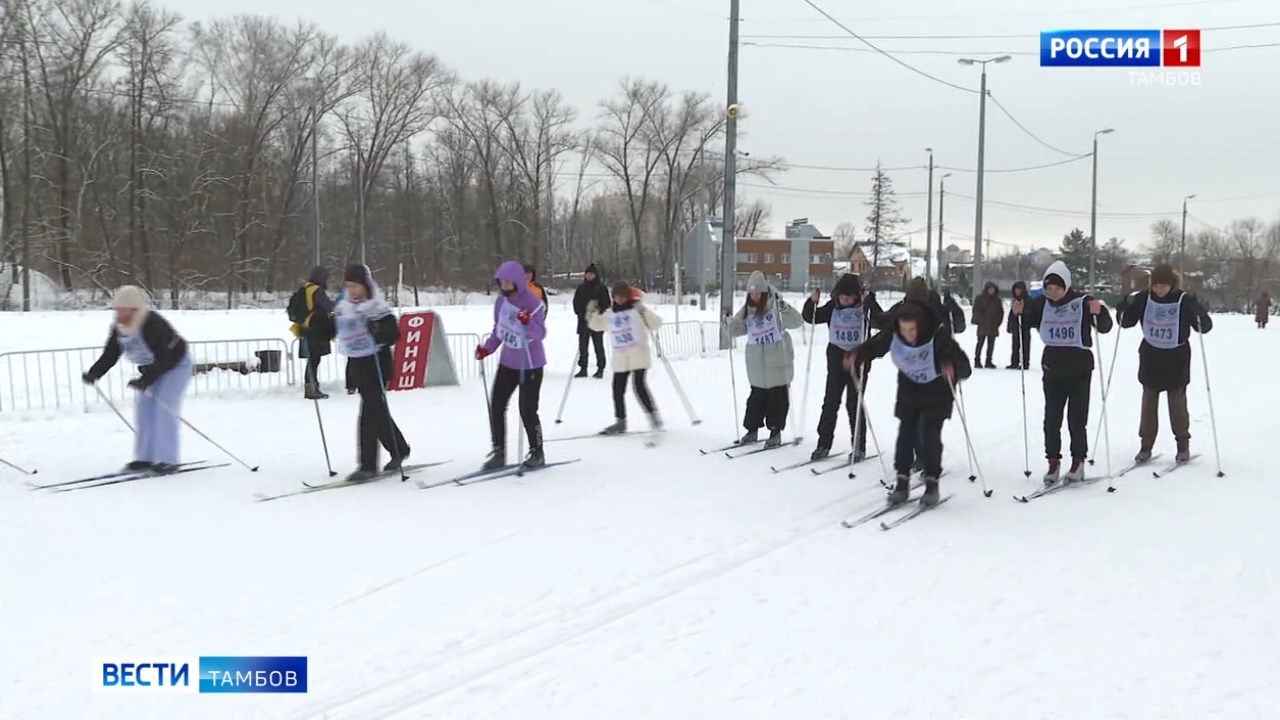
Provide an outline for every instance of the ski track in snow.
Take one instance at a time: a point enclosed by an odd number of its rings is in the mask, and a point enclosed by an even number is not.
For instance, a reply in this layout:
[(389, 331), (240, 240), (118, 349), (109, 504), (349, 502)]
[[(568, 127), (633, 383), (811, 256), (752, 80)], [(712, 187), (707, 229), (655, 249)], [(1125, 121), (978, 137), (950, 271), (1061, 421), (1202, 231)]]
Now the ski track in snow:
[[(1273, 617), (1280, 570), (1270, 557), (1277, 538), (1264, 509), (1280, 495), (1268, 473), (1270, 433), (1251, 408), (1276, 407), (1280, 384), (1258, 364), (1280, 352), (1280, 337), (1226, 316), (1207, 340), (1227, 478), (1217, 480), (1199, 347), (1193, 349), (1191, 404), (1196, 463), (1160, 480), (1143, 473), (1071, 489), (1021, 505), (1008, 499), (1039, 486), (1042, 406), (1039, 371), (1026, 373), (1033, 478), (1024, 479), (1019, 377), (1013, 370), (977, 370), (965, 391), (976, 446), (993, 498), (969, 481), (958, 415), (945, 428), (948, 505), (884, 534), (874, 522), (848, 531), (838, 524), (879, 504), (879, 461), (860, 464), (857, 479), (768, 470), (808, 455), (809, 445), (731, 461), (696, 450), (725, 444), (735, 434), (725, 356), (673, 363), (705, 423), (692, 429), (659, 363), (650, 382), (670, 429), (656, 453), (627, 436), (549, 444), (549, 459), (582, 457), (583, 463), (517, 478), (423, 492), (392, 480), (256, 505), (252, 493), (287, 489), (323, 475), (311, 403), (280, 394), (190, 400), (185, 416), (263, 472), (228, 468), (60, 495), (24, 490), (21, 477), (0, 471), (0, 718), (422, 718), (854, 717), (861, 718), (1264, 718), (1280, 705), (1273, 661), (1280, 625)], [(91, 657), (308, 654), (311, 692), (297, 697), (112, 696), (90, 693)], [(46, 482), (100, 472), (126, 459), (131, 436), (108, 411), (1, 415), (6, 459), (38, 468)], [(488, 444), (479, 386), (393, 394), (392, 408), (414, 447), (413, 461), (455, 459), (420, 476), (440, 480), (478, 464)], [(549, 435), (592, 433), (612, 419), (608, 380), (575, 380), (563, 426), (552, 424), (577, 339), (555, 310), (542, 412)], [(1137, 447), (1136, 331), (1122, 333), (1109, 413), (1112, 469), (1123, 467)], [(102, 317), (0, 316), (0, 337), (25, 337), (27, 347), (65, 345), (30, 338), (90, 329), (85, 344), (97, 342)], [(339, 395), (322, 404), (335, 470), (352, 464), (356, 400)], [(895, 437), (893, 372), (882, 362), (871, 373), (868, 407), (887, 460)], [(207, 313), (241, 335), (277, 335), (280, 313)], [(450, 332), (482, 331), (488, 308), (444, 309)], [(811, 438), (825, 369), (816, 352), (808, 417), (799, 430)], [(222, 460), (216, 450), (184, 430), (186, 459)], [(198, 333), (204, 313), (180, 313), (176, 325), (193, 340), (226, 336)], [(736, 356), (740, 406), (747, 390), (740, 351)], [(1090, 442), (1101, 411), (1095, 373)], [(1104, 369), (1115, 347), (1115, 333), (1103, 337)], [(1166, 423), (1156, 451), (1173, 455)], [(805, 375), (801, 364), (793, 390), (796, 410)]]

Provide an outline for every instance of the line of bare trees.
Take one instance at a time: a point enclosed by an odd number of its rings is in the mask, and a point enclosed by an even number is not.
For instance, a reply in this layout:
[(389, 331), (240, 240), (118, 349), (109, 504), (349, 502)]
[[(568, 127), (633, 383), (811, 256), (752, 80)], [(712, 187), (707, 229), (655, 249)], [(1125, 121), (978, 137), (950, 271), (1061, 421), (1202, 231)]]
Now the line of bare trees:
[[(723, 113), (707, 94), (677, 91), (643, 78), (625, 79), (591, 118), (582, 119), (557, 91), (459, 79), (440, 59), (381, 34), (347, 46), (315, 25), (245, 15), (194, 24), (145, 0), (0, 0), (0, 259), (12, 288), (27, 267), (48, 274), (64, 291), (104, 291), (127, 282), (163, 293), (174, 307), (187, 292), (225, 291), (229, 307), (238, 297), (288, 288), (312, 265), (318, 235), (322, 262), (333, 267), (362, 258), (378, 272), (404, 266), (407, 283), (470, 286), (487, 284), (495, 261), (514, 255), (552, 271), (577, 271), (589, 261), (602, 261), (619, 277), (660, 279), (668, 275), (688, 227), (721, 202)], [(778, 158), (743, 158), (738, 171), (766, 178), (784, 167)], [(757, 207), (749, 215), (764, 222), (768, 209)]]

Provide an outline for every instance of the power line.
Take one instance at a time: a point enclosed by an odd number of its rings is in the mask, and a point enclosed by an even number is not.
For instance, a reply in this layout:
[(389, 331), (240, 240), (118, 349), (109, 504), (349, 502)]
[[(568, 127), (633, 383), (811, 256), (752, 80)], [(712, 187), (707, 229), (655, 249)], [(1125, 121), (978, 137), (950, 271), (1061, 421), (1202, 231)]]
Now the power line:
[[(912, 21), (935, 20), (975, 19), (1018, 17), (1054, 14), (1058, 11), (1037, 9), (1021, 11), (1007, 11), (996, 13), (971, 13), (944, 15), (932, 14), (924, 15), (874, 16), (846, 18), (847, 22), (872, 22), (903, 20)], [(1176, 0), (1172, 2), (1160, 2), (1120, 6), (1112, 5), (1089, 8), (1071, 9), (1071, 15), (1092, 14), (1109, 14), (1125, 10), (1148, 10), (1164, 8), (1209, 5), (1219, 5), (1239, 1), (1237, 0)], [(815, 17), (761, 17), (744, 17), (743, 22), (819, 22)]]
[(889, 53), (881, 49), (877, 46), (859, 35), (840, 22), (820, 7), (812, 0), (800, 0), (825, 17), (833, 24), (845, 31), (848, 35), (860, 41), (880, 54), (907, 69), (917, 74), (949, 87), (969, 93), (978, 94), (977, 90), (952, 83), (937, 77), (917, 68)]
[[(919, 170), (927, 169), (926, 165), (918, 165), (874, 168), (870, 167), (831, 166), (787, 163), (787, 169), (799, 169), (836, 172), (874, 172), (878, 169), (885, 172)], [(1092, 157), (1090, 153), (1084, 155), (1072, 157), (1057, 161), (1029, 166), (1009, 168), (983, 169), (987, 173), (1013, 173), (1039, 170), (1074, 163)], [(934, 165), (935, 170), (942, 170), (956, 172), (975, 173), (977, 169), (938, 165)]]
[[(820, 196), (827, 195), (857, 197), (869, 197), (874, 193), (866, 192), (800, 188), (780, 185), (747, 183), (739, 181), (738, 186), (775, 191), (779, 191)], [(902, 192), (894, 191), (894, 195), (904, 197), (926, 196), (928, 192)]]
[[(869, 39), (884, 40), (980, 40), (1003, 39), (1040, 39), (1039, 33), (998, 33), (994, 34), (903, 34), (855, 36), (864, 41)], [(847, 40), (846, 36), (838, 35), (808, 34), (782, 34), (761, 33), (741, 35), (742, 39), (813, 40)], [(1280, 26), (1280, 21), (1247, 24), (1198, 28), (1203, 32), (1233, 31), (1268, 28)]]
[[(1091, 212), (1027, 205), (999, 201), (984, 198), (984, 204), (991, 205), (1007, 209), (1025, 212), (1033, 214), (1041, 214), (1057, 216), (1084, 217), (1089, 217)], [(1164, 212), (1099, 212), (1096, 216), (1114, 219), (1123, 219), (1160, 218), (1178, 214), (1181, 211), (1176, 209)], [(975, 202), (976, 198), (960, 193), (948, 192), (948, 197), (953, 196)]]
[[(996, 55), (1031, 56), (1038, 56), (1038, 53), (1022, 51), (968, 51), (946, 50), (916, 50), (894, 49), (892, 53), (903, 55), (932, 55), (955, 56)], [(875, 51), (867, 48), (843, 46), (802, 45), (796, 44), (745, 42), (741, 42), (742, 46), (765, 48), (825, 50), (835, 51), (863, 53), (874, 53)]]
[(1075, 158), (1085, 157), (1089, 155), (1088, 153), (1075, 153), (1063, 150), (1048, 143), (1031, 131), (1014, 117), (999, 101), (993, 94), (988, 91), (988, 96), (997, 107), (1004, 114), (1020, 129), (1030, 137), (1043, 146), (1058, 153)]

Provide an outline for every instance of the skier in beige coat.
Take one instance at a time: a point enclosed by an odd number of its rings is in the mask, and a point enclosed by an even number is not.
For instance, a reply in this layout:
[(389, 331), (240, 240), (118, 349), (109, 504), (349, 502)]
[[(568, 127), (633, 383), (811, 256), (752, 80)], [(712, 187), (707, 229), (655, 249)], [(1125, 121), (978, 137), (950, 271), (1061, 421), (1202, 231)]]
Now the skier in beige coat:
[(739, 443), (745, 444), (757, 442), (759, 427), (764, 426), (771, 430), (766, 447), (781, 446), (781, 434), (785, 427), (790, 406), (789, 385), (794, 377), (794, 347), (788, 331), (803, 326), (803, 318), (800, 312), (783, 301), (775, 289), (769, 285), (763, 273), (755, 270), (748, 279), (746, 301), (742, 309), (734, 315), (725, 319), (730, 334), (735, 337), (748, 336), (745, 353), (748, 379), (752, 389), (747, 401), (744, 426), (747, 431)]
[(633, 376), (636, 394), (649, 418), (652, 430), (661, 430), (662, 423), (647, 385), (646, 374), (652, 363), (650, 335), (662, 325), (662, 319), (641, 302), (643, 292), (620, 280), (612, 288), (612, 308), (598, 313), (593, 300), (589, 305), (587, 314), (589, 327), (594, 332), (608, 332), (613, 354), (613, 396), (616, 421), (600, 433), (607, 435), (627, 433), (627, 418), (625, 396), (628, 380)]

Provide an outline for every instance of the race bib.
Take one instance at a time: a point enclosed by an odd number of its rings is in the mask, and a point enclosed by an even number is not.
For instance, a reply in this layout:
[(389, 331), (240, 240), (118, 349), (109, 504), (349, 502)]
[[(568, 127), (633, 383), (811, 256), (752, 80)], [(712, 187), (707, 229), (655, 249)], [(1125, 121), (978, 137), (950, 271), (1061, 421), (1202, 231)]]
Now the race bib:
[(1057, 347), (1084, 348), (1082, 333), (1084, 317), (1084, 298), (1078, 298), (1062, 306), (1055, 306), (1051, 303), (1045, 302), (1040, 328), (1041, 339), (1047, 347)]
[(373, 337), (370, 333), (363, 317), (358, 313), (349, 313), (336, 315), (337, 336), (340, 353), (347, 357), (354, 358), (367, 357), (375, 354), (377, 348)]
[(518, 318), (520, 309), (505, 299), (499, 313), (497, 328), (498, 337), (503, 344), (510, 349), (519, 350), (524, 349), (526, 345), (525, 328)]
[(609, 323), (612, 345), (613, 349), (624, 349), (633, 347), (639, 344), (634, 310), (626, 310), (610, 314)]
[(865, 340), (864, 336), (865, 328), (865, 316), (863, 306), (846, 308), (838, 308), (833, 310), (829, 324), (829, 342), (847, 352), (851, 351), (861, 346)]
[(129, 361), (140, 367), (149, 366), (155, 362), (154, 354), (141, 335), (141, 332), (131, 334), (117, 333), (117, 338), (123, 353)]
[(782, 332), (779, 324), (776, 309), (771, 309), (762, 315), (750, 311), (747, 316), (748, 342), (756, 345), (775, 344), (782, 341)]
[(928, 384), (942, 376), (937, 367), (934, 344), (933, 340), (918, 347), (913, 347), (902, 342), (895, 332), (891, 346), (891, 360), (901, 373), (913, 382), (920, 384)]
[(1148, 298), (1142, 321), (1143, 333), (1147, 342), (1154, 347), (1165, 350), (1177, 348), (1180, 328), (1181, 298), (1175, 303), (1156, 303), (1153, 298)]

